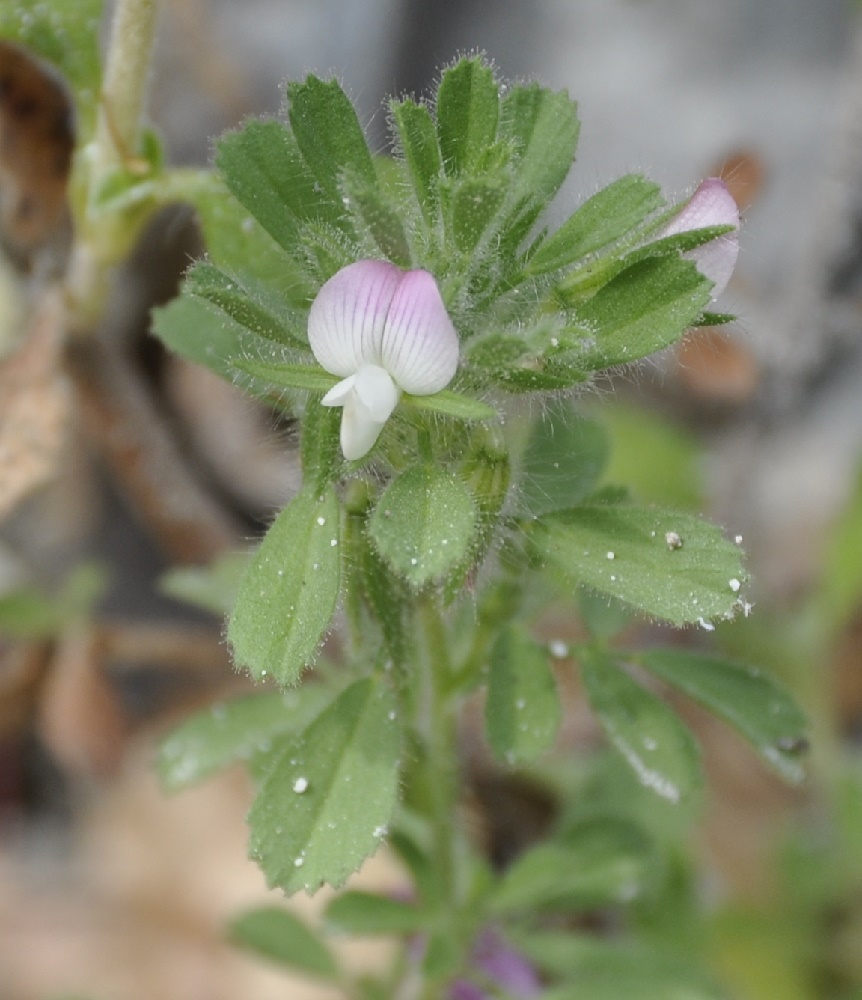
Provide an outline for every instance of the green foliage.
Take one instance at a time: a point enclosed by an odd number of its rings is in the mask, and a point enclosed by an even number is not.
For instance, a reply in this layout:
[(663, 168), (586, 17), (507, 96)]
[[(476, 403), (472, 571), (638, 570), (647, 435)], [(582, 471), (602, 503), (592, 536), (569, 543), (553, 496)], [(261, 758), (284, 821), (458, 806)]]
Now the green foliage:
[(232, 920), (229, 926), (229, 937), (236, 944), (287, 969), (326, 980), (337, 980), (339, 976), (338, 964), (325, 944), (300, 919), (284, 909), (275, 907), (265, 907), (247, 912)]
[(88, 617), (105, 589), (107, 581), (103, 572), (99, 567), (91, 564), (85, 564), (71, 572), (55, 596), (34, 585), (26, 585), (12, 588), (0, 594), (0, 635), (8, 639), (20, 640), (53, 638), (64, 628)]
[(248, 669), (257, 680), (270, 677), (282, 685), (294, 684), (312, 660), (330, 624), (339, 593), (340, 555), (337, 550), (340, 534), (340, 511), (334, 492), (329, 488), (320, 495), (308, 489), (302, 492), (283, 510), (269, 530), (243, 576), (235, 605), (229, 621), (227, 633), (237, 664)]
[(325, 915), (327, 925), (334, 931), (362, 936), (372, 935), (411, 934), (421, 930), (428, 923), (428, 914), (414, 905), (396, 899), (358, 891), (347, 891), (334, 899), (327, 908)]
[(325, 883), (337, 887), (379, 846), (388, 828), (396, 802), (401, 741), (396, 704), (390, 689), (378, 680), (368, 678), (351, 683), (299, 736), (278, 747), (248, 817), (251, 833), (250, 854), (260, 865), (270, 887), (278, 886), (289, 894), (302, 889), (311, 893)]
[(168, 596), (219, 615), (226, 615), (231, 611), (236, 599), (241, 577), (247, 566), (249, 557), (247, 553), (229, 553), (220, 557), (208, 567), (177, 566), (165, 573), (160, 580), (160, 589)]

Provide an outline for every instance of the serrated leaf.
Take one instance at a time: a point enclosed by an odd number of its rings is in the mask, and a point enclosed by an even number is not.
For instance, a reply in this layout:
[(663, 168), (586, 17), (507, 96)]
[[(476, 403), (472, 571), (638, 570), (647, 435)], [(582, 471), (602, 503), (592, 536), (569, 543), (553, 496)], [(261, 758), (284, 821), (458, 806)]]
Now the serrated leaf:
[(516, 625), (509, 625), (501, 631), (491, 651), (485, 714), (486, 733), (491, 747), (498, 758), (512, 764), (532, 761), (549, 748), (555, 737), (561, 718), (561, 708), (553, 673), (550, 667), (547, 648), (535, 642), (524, 629)]
[(690, 515), (672, 513), (656, 509), (609, 505), (594, 505), (548, 514), (530, 525), (531, 538), (537, 555), (575, 585), (581, 583), (608, 594), (641, 611), (678, 625), (707, 622), (711, 619), (732, 616), (738, 608), (738, 598), (729, 581), (735, 579), (744, 582), (747, 578), (742, 566), (740, 549), (724, 538), (719, 528)]
[(0, 37), (26, 46), (32, 53), (49, 62), (64, 76), (74, 92), (79, 131), (82, 141), (86, 140), (94, 125), (101, 83), (100, 32), (103, 5), (101, 0), (54, 0), (50, 4), (40, 0), (17, 0), (0, 6)]
[(683, 651), (655, 649), (646, 651), (638, 658), (646, 668), (730, 723), (787, 781), (800, 782), (806, 775), (798, 755), (808, 746), (804, 735), (807, 728), (807, 720), (795, 701), (777, 682), (757, 668), (729, 662), (720, 658)]
[(235, 602), (241, 578), (249, 560), (248, 552), (230, 552), (221, 556), (209, 566), (177, 566), (166, 572), (158, 581), (161, 592), (172, 598), (220, 615), (228, 615)]
[(215, 772), (235, 762), (248, 761), (257, 755), (269, 751), (274, 738), (301, 731), (320, 711), (331, 695), (323, 687), (305, 686), (299, 689), (283, 692), (256, 693), (212, 706), (184, 721), (161, 742), (157, 767), (163, 786), (172, 792), (200, 782)]
[(282, 511), (265, 536), (243, 577), (226, 633), (237, 665), (247, 669), (257, 679), (270, 677), (283, 685), (295, 684), (305, 667), (312, 661), (329, 626), (338, 599), (340, 575), (340, 555), (338, 548), (340, 529), (340, 507), (331, 486), (318, 495), (316, 491), (304, 490)]
[(466, 58), (444, 71), (437, 93), (437, 129), (444, 170), (448, 175), (470, 174), (483, 158), (496, 139), (499, 115), (498, 87), (492, 70), (480, 58)]
[(429, 922), (428, 914), (415, 905), (392, 898), (361, 891), (349, 891), (337, 896), (325, 910), (325, 921), (332, 930), (359, 936), (386, 934), (411, 934), (423, 929)]
[(546, 841), (531, 849), (517, 859), (502, 877), (490, 900), (491, 911), (498, 914), (532, 910), (536, 908), (581, 909), (630, 900), (635, 897), (648, 876), (653, 857), (651, 843), (639, 829), (628, 823), (614, 820), (601, 819), (584, 823), (574, 829), (561, 841)]
[(380, 844), (396, 804), (401, 736), (397, 716), (397, 704), (391, 691), (379, 680), (367, 678), (351, 684), (296, 740), (286, 745), (270, 767), (249, 814), (251, 856), (260, 864), (270, 887), (278, 886), (289, 894), (301, 889), (314, 893), (324, 882), (338, 888)]
[(537, 516), (576, 505), (586, 498), (595, 488), (607, 462), (609, 451), (608, 436), (599, 424), (580, 415), (568, 399), (557, 399), (547, 405), (534, 423), (523, 457), (520, 488), (521, 507), (528, 515)]
[(649, 258), (629, 266), (606, 284), (577, 310), (578, 322), (594, 331), (595, 346), (581, 362), (589, 368), (598, 369), (639, 359), (663, 348), (680, 338), (686, 329), (691, 326), (711, 299), (710, 292), (711, 283), (701, 275), (693, 263), (675, 256)]
[(527, 273), (538, 275), (568, 266), (587, 256), (617, 243), (643, 223), (664, 204), (659, 186), (638, 175), (626, 175), (604, 188), (585, 202), (551, 235), (542, 241), (526, 266)]
[(391, 109), (400, 147), (417, 200), (427, 222), (433, 224), (437, 216), (439, 180), (442, 172), (442, 161), (434, 120), (428, 108), (409, 99), (390, 103)]
[(442, 390), (434, 394), (426, 396), (414, 396), (405, 393), (400, 400), (402, 404), (416, 410), (438, 413), (444, 416), (471, 422), (490, 420), (499, 417), (498, 412), (491, 406), (477, 399), (457, 393), (451, 390)]
[(584, 649), (579, 657), (581, 675), (592, 707), (610, 741), (632, 768), (643, 785), (671, 803), (683, 806), (690, 805), (703, 784), (698, 750), (691, 732), (664, 702), (637, 683), (606, 654), (594, 649)]
[(391, 484), (380, 498), (369, 521), (369, 532), (378, 552), (393, 569), (414, 588), (419, 588), (452, 570), (466, 554), (476, 528), (477, 514), (475, 502), (464, 484), (458, 477), (439, 467), (422, 463), (409, 469)]
[(288, 83), (287, 88), (290, 122), (296, 142), (309, 169), (317, 184), (335, 204), (341, 201), (342, 195), (340, 184), (342, 175), (348, 171), (359, 180), (372, 187), (377, 183), (373, 162), (363, 131), (352, 104), (336, 80), (324, 81), (310, 74), (304, 82)]
[(230, 939), (235, 943), (286, 968), (305, 974), (329, 980), (337, 980), (339, 973), (338, 965), (329, 949), (311, 929), (297, 917), (284, 909), (273, 907), (263, 907), (245, 913), (231, 921), (228, 931)]
[(240, 130), (226, 134), (219, 141), (216, 148), (216, 163), (226, 183), (238, 200), (271, 236), (291, 255), (301, 255), (298, 221), (313, 218), (337, 220), (339, 206), (320, 187), (305, 161), (293, 133), (280, 122), (251, 120)]

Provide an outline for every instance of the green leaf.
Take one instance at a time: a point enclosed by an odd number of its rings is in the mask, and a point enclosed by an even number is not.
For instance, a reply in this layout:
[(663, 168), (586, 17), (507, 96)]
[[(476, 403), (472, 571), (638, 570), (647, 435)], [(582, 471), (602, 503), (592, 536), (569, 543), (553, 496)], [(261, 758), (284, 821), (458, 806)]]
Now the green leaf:
[(744, 583), (747, 578), (741, 564), (741, 549), (724, 538), (719, 528), (691, 515), (628, 506), (598, 505), (551, 513), (528, 526), (537, 555), (575, 585), (582, 583), (614, 597), (646, 613), (679, 625), (695, 623), (706, 625), (710, 619), (732, 617), (739, 605), (735, 582)]
[(296, 82), (287, 84), (290, 123), (298, 146), (307, 165), (317, 184), (333, 202), (340, 203), (342, 196), (341, 177), (348, 170), (359, 180), (372, 187), (376, 186), (377, 180), (372, 158), (362, 129), (353, 106), (336, 80), (324, 81), (310, 74), (303, 83)]
[(422, 463), (409, 469), (391, 484), (380, 498), (370, 519), (369, 532), (379, 553), (393, 569), (413, 587), (417, 589), (452, 570), (466, 554), (476, 528), (477, 512), (474, 500), (461, 480), (441, 467)]
[(311, 405), (305, 409), (302, 425), (301, 438), (301, 460), (304, 483), (316, 490), (325, 489), (336, 477), (343, 464), (339, 441), (340, 431), (341, 413), (338, 408)]
[(271, 906), (248, 911), (232, 921), (229, 927), (229, 935), (232, 941), (254, 953), (287, 968), (309, 975), (329, 980), (337, 980), (339, 973), (338, 965), (328, 948), (312, 930), (297, 917), (284, 909)]
[(399, 144), (418, 203), (428, 223), (433, 224), (437, 215), (438, 201), (438, 185), (442, 170), (442, 162), (435, 124), (428, 108), (409, 99), (390, 103), (393, 119), (397, 132)]
[(249, 554), (242, 552), (230, 552), (221, 556), (208, 567), (192, 566), (177, 566), (166, 572), (159, 580), (159, 589), (168, 596), (219, 615), (227, 615), (234, 605), (242, 576), (249, 562)]
[(160, 779), (167, 790), (174, 791), (198, 783), (217, 771), (237, 761), (248, 761), (258, 754), (268, 752), (274, 738), (300, 731), (318, 714), (331, 695), (325, 688), (307, 685), (302, 688), (285, 692), (270, 692), (253, 694), (215, 705), (191, 717), (177, 727), (161, 744), (157, 766)]
[(302, 889), (311, 893), (325, 882), (338, 888), (381, 843), (396, 803), (401, 735), (397, 717), (397, 704), (391, 691), (379, 680), (368, 678), (352, 683), (294, 742), (288, 743), (273, 762), (247, 817), (251, 831), (250, 854), (262, 867), (268, 885), (292, 893)]
[(508, 199), (515, 207), (510, 224), (514, 226), (515, 239), (519, 241), (558, 190), (569, 172), (575, 157), (579, 130), (576, 104), (565, 91), (555, 92), (535, 84), (513, 86), (502, 100), (500, 130), (501, 138), (510, 140), (515, 150), (515, 177), (509, 188)]
[(589, 255), (612, 246), (645, 222), (664, 202), (658, 185), (638, 175), (626, 175), (601, 190), (582, 205), (550, 236), (545, 239), (530, 258), (526, 268), (528, 273), (538, 275), (565, 267)]
[(626, 605), (607, 594), (582, 586), (578, 591), (578, 608), (584, 624), (592, 636), (604, 639), (612, 638), (630, 624), (632, 617), (630, 608)]
[(401, 403), (413, 409), (436, 413), (453, 418), (471, 422), (489, 420), (500, 416), (493, 407), (477, 399), (448, 390), (443, 390), (434, 394), (426, 396), (416, 396), (405, 393), (401, 399)]
[(596, 487), (607, 462), (609, 450), (607, 435), (599, 424), (580, 415), (568, 399), (556, 399), (546, 406), (533, 425), (523, 458), (520, 489), (521, 507), (527, 515), (537, 516), (576, 505), (586, 498)]
[(447, 179), (441, 186), (440, 195), (447, 228), (456, 247), (466, 253), (472, 252), (486, 233), (506, 198), (509, 179), (508, 173), (502, 170), (482, 177), (461, 176)]
[(547, 648), (535, 642), (524, 629), (516, 625), (509, 625), (501, 631), (491, 651), (485, 717), (488, 740), (497, 757), (512, 764), (532, 761), (551, 746), (561, 719), (561, 709), (554, 676), (549, 664)]
[(346, 173), (343, 184), (347, 207), (360, 232), (366, 232), (376, 245), (377, 249), (385, 258), (403, 268), (410, 268), (411, 255), (403, 223), (395, 205), (391, 203), (376, 184), (370, 184), (351, 173)]
[(270, 362), (248, 359), (233, 360), (232, 367), (263, 381), (286, 388), (325, 393), (339, 381), (339, 377), (331, 374), (315, 364), (294, 364)]
[(700, 767), (698, 750), (690, 731), (664, 702), (639, 685), (608, 656), (597, 650), (584, 649), (579, 658), (581, 674), (590, 702), (608, 738), (633, 769), (643, 785), (671, 803), (685, 806), (692, 803), (703, 782)]
[(52, 595), (35, 586), (26, 585), (9, 589), (0, 595), (0, 635), (13, 639), (45, 639), (54, 637), (66, 627), (91, 615), (93, 607), (105, 591), (107, 584), (105, 573), (98, 565), (87, 563), (76, 567), (65, 580), (59, 593)]
[(101, 82), (100, 35), (103, 3), (99, 0), (54, 0), (50, 4), (40, 0), (15, 0), (0, 6), (0, 37), (26, 46), (32, 53), (52, 64), (64, 76), (74, 93), (80, 141), (86, 141), (94, 126)]
[(321, 191), (303, 158), (294, 136), (288, 128), (280, 122), (251, 120), (240, 130), (226, 134), (219, 141), (216, 148), (216, 162), (228, 186), (239, 201), (280, 246), (293, 255), (300, 255), (298, 221), (310, 218), (337, 219), (339, 207)]
[(655, 649), (645, 651), (638, 659), (651, 671), (733, 725), (785, 779), (795, 783), (804, 780), (805, 772), (798, 755), (807, 745), (804, 734), (808, 725), (805, 716), (790, 695), (773, 679), (756, 668), (729, 662), (720, 658), (683, 651)]
[(437, 93), (437, 127), (443, 166), (447, 174), (453, 175), (474, 173), (496, 139), (499, 115), (498, 87), (492, 70), (480, 58), (464, 58), (444, 72)]
[(428, 923), (428, 914), (412, 904), (362, 891), (350, 891), (337, 896), (327, 908), (325, 918), (327, 925), (333, 930), (358, 936), (385, 934), (410, 934), (423, 929)]
[(629, 266), (604, 286), (577, 310), (578, 321), (594, 331), (595, 346), (581, 362), (589, 368), (598, 369), (639, 359), (672, 344), (691, 326), (711, 299), (710, 293), (711, 283), (703, 277), (692, 262), (675, 256), (649, 258)]
[(271, 677), (283, 685), (295, 683), (313, 658), (330, 624), (339, 593), (340, 559), (338, 548), (340, 529), (340, 509), (334, 491), (329, 488), (319, 495), (316, 490), (304, 490), (282, 511), (267, 533), (243, 577), (236, 603), (228, 625), (227, 636), (238, 666), (247, 668), (255, 679)]
[(546, 841), (531, 849), (516, 860), (503, 876), (490, 900), (491, 911), (498, 914), (532, 910), (536, 908), (583, 909), (632, 900), (649, 876), (650, 865), (654, 862), (651, 844), (639, 829), (628, 823), (602, 819), (583, 824), (569, 833), (563, 841)]

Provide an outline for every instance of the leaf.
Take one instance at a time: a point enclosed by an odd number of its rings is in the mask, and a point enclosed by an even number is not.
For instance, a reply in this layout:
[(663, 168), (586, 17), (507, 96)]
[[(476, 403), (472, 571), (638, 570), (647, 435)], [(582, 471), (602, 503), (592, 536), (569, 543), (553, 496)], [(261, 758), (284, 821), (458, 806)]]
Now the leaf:
[(340, 509), (334, 491), (330, 487), (318, 496), (316, 491), (304, 490), (282, 511), (265, 536), (243, 577), (235, 606), (228, 625), (227, 634), (237, 665), (248, 669), (254, 678), (260, 680), (270, 676), (283, 686), (296, 683), (305, 667), (313, 658), (330, 624), (339, 593), (340, 555), (338, 550)]
[(334, 203), (340, 203), (342, 196), (340, 185), (343, 174), (348, 171), (359, 180), (372, 187), (376, 186), (377, 181), (373, 163), (365, 137), (353, 106), (336, 80), (324, 81), (310, 74), (303, 83), (296, 82), (287, 84), (290, 124), (303, 157), (318, 185)]
[(629, 266), (605, 285), (590, 299), (577, 308), (578, 322), (594, 330), (595, 346), (581, 362), (588, 368), (598, 369), (629, 362), (644, 357), (673, 343), (694, 323), (701, 312), (710, 301), (710, 282), (702, 276), (693, 263), (675, 256), (649, 258)]
[(100, 32), (103, 5), (101, 0), (54, 0), (50, 4), (40, 0), (16, 0), (0, 6), (0, 37), (22, 44), (36, 55), (52, 64), (66, 79), (73, 89), (82, 140), (86, 140), (93, 128), (101, 81)]
[(250, 855), (260, 864), (270, 887), (278, 886), (289, 894), (302, 889), (311, 894), (324, 883), (337, 887), (378, 847), (390, 821), (397, 797), (400, 744), (401, 738), (394, 695), (381, 681), (367, 677), (348, 686), (294, 742), (288, 743), (273, 762), (247, 817), (251, 830)]
[(396, 206), (390, 202), (379, 186), (356, 178), (354, 174), (347, 173), (343, 182), (347, 207), (359, 230), (367, 232), (384, 258), (405, 269), (411, 266), (411, 255), (403, 223)]
[(92, 564), (82, 564), (74, 569), (64, 582), (59, 594), (51, 595), (34, 586), (21, 586), (0, 593), (0, 635), (13, 639), (42, 639), (54, 637), (65, 628), (90, 616), (94, 606), (106, 590), (107, 582), (104, 573), (99, 566)]
[(664, 204), (658, 185), (638, 175), (626, 175), (604, 188), (585, 202), (550, 236), (544, 240), (530, 258), (526, 267), (527, 273), (539, 275), (568, 266), (589, 255), (612, 246), (640, 225)]
[(499, 114), (498, 88), (491, 68), (478, 58), (465, 58), (443, 72), (437, 95), (437, 128), (443, 166), (446, 173), (453, 176), (474, 173), (480, 162), (496, 139)]
[(786, 780), (797, 783), (804, 779), (805, 772), (798, 755), (807, 745), (804, 735), (808, 724), (805, 716), (790, 695), (773, 679), (756, 668), (729, 662), (720, 658), (683, 651), (654, 649), (645, 651), (638, 659), (646, 668), (730, 723)]
[(535, 642), (525, 630), (515, 625), (510, 625), (501, 631), (491, 651), (485, 717), (488, 740), (497, 757), (511, 764), (533, 761), (552, 744), (561, 720), (561, 709), (553, 673), (550, 668), (547, 649)]
[[(584, 584), (677, 626), (692, 623), (708, 623), (710, 619), (732, 617), (739, 605), (731, 580), (743, 582), (748, 578), (741, 565), (741, 549), (724, 538), (719, 528), (691, 515), (671, 513), (657, 509), (610, 505), (591, 505), (549, 514), (528, 525), (533, 547), (539, 556), (573, 584)], [(669, 544), (668, 538), (678, 539), (681, 544)]]
[(305, 409), (302, 425), (301, 438), (301, 458), (303, 482), (315, 490), (325, 489), (336, 477), (343, 464), (339, 442), (341, 413), (337, 409), (318, 405), (311, 405)]
[(653, 857), (649, 840), (634, 825), (613, 820), (601, 819), (585, 823), (568, 834), (564, 841), (546, 841), (529, 850), (515, 861), (502, 877), (490, 900), (490, 909), (496, 914), (530, 911), (537, 908), (585, 909), (616, 902), (628, 901), (635, 897), (648, 876)]
[(168, 791), (175, 791), (197, 783), (234, 762), (251, 760), (255, 755), (269, 752), (274, 738), (301, 731), (318, 713), (331, 695), (325, 688), (307, 685), (302, 688), (285, 692), (256, 693), (214, 705), (184, 721), (161, 742), (157, 767), (161, 782)]
[(442, 162), (435, 124), (428, 107), (405, 98), (405, 100), (391, 102), (390, 107), (400, 146), (417, 201), (428, 223), (432, 224), (436, 218), (438, 205), (438, 185), (442, 169)]
[(332, 954), (320, 938), (297, 917), (284, 909), (268, 906), (249, 911), (234, 919), (229, 926), (229, 937), (235, 943), (282, 966), (309, 975), (335, 981), (339, 974), (338, 966)]
[(477, 512), (474, 500), (461, 480), (441, 467), (422, 463), (410, 468), (395, 480), (381, 496), (369, 521), (369, 533), (379, 553), (393, 569), (413, 587), (417, 589), (452, 570), (466, 554), (476, 528)]
[(330, 928), (338, 932), (361, 936), (383, 934), (408, 934), (417, 932), (427, 926), (429, 918), (427, 913), (413, 905), (396, 899), (360, 891), (350, 891), (337, 896), (327, 908), (325, 914), (325, 921)]
[(521, 506), (526, 514), (536, 516), (577, 505), (594, 490), (607, 462), (609, 450), (607, 435), (600, 425), (580, 415), (568, 399), (557, 399), (548, 404), (534, 423), (524, 454), (522, 465), (520, 491)]
[(450, 390), (442, 390), (434, 394), (426, 396), (415, 396), (405, 393), (401, 399), (401, 403), (413, 409), (435, 413), (466, 421), (482, 421), (497, 418), (499, 415), (493, 407), (474, 398), (460, 394)]
[(673, 804), (688, 806), (703, 784), (697, 747), (689, 730), (665, 703), (639, 685), (606, 655), (598, 650), (584, 649), (579, 658), (581, 674), (591, 705), (611, 742), (634, 770), (642, 784)]
[(216, 163), (227, 185), (238, 200), (280, 246), (293, 255), (301, 255), (298, 222), (310, 218), (337, 219), (339, 207), (321, 191), (303, 158), (294, 135), (281, 122), (252, 120), (238, 131), (228, 133), (219, 140), (216, 149)]
[(220, 615), (227, 615), (234, 605), (242, 574), (248, 565), (249, 555), (243, 552), (230, 552), (218, 557), (209, 567), (189, 566), (177, 566), (166, 572), (159, 581), (159, 589), (169, 597)]
[(315, 364), (292, 364), (246, 359), (239, 359), (232, 363), (233, 368), (259, 379), (282, 387), (324, 393), (333, 387), (339, 381), (339, 377), (331, 374)]
[(509, 181), (508, 173), (501, 170), (492, 174), (479, 177), (466, 176), (448, 179), (441, 186), (440, 195), (448, 230), (456, 247), (466, 253), (472, 253), (493, 222), (505, 200)]

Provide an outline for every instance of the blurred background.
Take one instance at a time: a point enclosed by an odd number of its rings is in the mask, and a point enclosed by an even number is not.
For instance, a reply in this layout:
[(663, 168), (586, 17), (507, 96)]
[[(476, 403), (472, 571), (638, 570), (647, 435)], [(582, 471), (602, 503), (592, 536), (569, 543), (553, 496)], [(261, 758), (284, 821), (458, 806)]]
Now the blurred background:
[[(745, 212), (740, 263), (720, 307), (739, 316), (733, 325), (692, 335), (682, 346), (604, 383), (582, 402), (608, 424), (614, 439), (613, 479), (631, 484), (643, 499), (701, 511), (743, 537), (754, 579), (752, 618), (718, 630), (718, 647), (775, 671), (795, 692), (812, 718), (811, 780), (803, 790), (788, 790), (723, 729), (694, 715), (710, 776), (709, 804), (689, 848), (701, 894), (708, 960), (738, 1000), (860, 1000), (862, 994), (862, 321), (862, 9), (848, 0), (244, 0), (172, 0), (162, 6), (150, 114), (173, 164), (208, 163), (214, 138), (249, 115), (277, 115), (284, 81), (311, 72), (339, 77), (382, 150), (386, 142), (386, 95), (428, 92), (440, 69), (462, 52), (485, 51), (505, 76), (566, 88), (579, 101), (582, 123), (578, 161), (557, 203), (561, 215), (619, 175), (637, 170), (660, 182), (670, 198), (685, 196), (703, 176), (722, 174)], [(157, 581), (176, 562), (196, 562), (252, 537), (295, 486), (290, 429), (192, 366), (167, 360), (147, 334), (149, 307), (170, 297), (189, 258), (203, 250), (191, 213), (178, 208), (158, 220), (125, 270), (108, 322), (126, 351), (116, 385), (143, 409), (119, 414), (91, 405), (64, 452), (60, 469), (10, 511), (0, 530), (0, 582), (61, 590), (71, 604), (99, 591), (97, 625), (45, 638), (5, 637), (0, 656), (0, 1000), (91, 1000), (335, 998), (333, 993), (292, 983), (227, 945), (223, 924), (239, 910), (267, 898), (259, 872), (245, 859), (246, 784), (235, 772), (175, 798), (164, 798), (151, 771), (156, 738), (186, 711), (243, 686), (227, 662), (217, 619), (168, 598)], [(149, 419), (153, 412), (195, 476), (196, 523), (213, 531), (185, 548), (142, 509), (115, 449), (92, 428)], [(381, 856), (361, 876), (369, 885), (398, 885), (399, 873)], [(597, 737), (575, 705), (568, 738), (589, 747)], [(380, 961), (380, 949), (353, 945), (358, 963)], [(99, 564), (99, 574), (68, 576), (83, 561)]]

